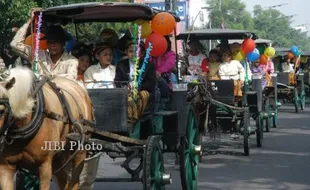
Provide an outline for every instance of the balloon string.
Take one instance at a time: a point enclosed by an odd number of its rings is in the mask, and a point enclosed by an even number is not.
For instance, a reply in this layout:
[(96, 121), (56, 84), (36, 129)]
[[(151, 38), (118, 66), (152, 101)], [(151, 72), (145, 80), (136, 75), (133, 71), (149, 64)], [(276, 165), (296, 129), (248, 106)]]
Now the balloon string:
[(33, 68), (35, 73), (37, 73), (38, 69), (37, 67), (38, 59), (38, 55), (39, 47), (40, 37), (42, 22), (42, 13), (41, 11), (38, 17), (37, 29), (36, 34), (35, 43), (36, 41), (35, 45), (34, 58), (35, 56), (34, 64), (34, 68)]
[(153, 48), (151, 43), (149, 43), (149, 45), (146, 51), (146, 54), (144, 58), (142, 66), (139, 72), (138, 86), (138, 90), (141, 86), (143, 78), (143, 74), (144, 74), (146, 69), (146, 65), (147, 65), (149, 61), (148, 62), (150, 55), (151, 50), (152, 52), (152, 48)]

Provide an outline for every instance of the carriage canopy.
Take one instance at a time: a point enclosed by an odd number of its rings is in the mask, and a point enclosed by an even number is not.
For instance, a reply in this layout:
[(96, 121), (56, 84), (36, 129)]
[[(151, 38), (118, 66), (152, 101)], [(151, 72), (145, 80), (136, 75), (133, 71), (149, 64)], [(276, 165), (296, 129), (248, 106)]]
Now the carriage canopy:
[[(44, 20), (51, 23), (59, 23), (63, 24), (74, 23), (97, 22), (132, 22), (138, 19), (151, 20), (154, 15), (161, 11), (159, 10), (153, 9), (144, 4), (132, 3), (103, 2), (92, 2), (90, 3), (85, 3), (73, 4), (48, 8), (42, 11)], [(175, 17), (176, 21), (178, 22), (181, 20), (172, 13)]]
[(240, 40), (245, 38), (250, 37), (254, 40), (258, 39), (258, 36), (254, 33), (249, 31), (243, 30), (223, 29), (200, 29), (198, 30), (190, 31), (182, 33), (180, 33), (177, 37), (177, 39), (182, 40), (187, 40), (188, 36), (190, 36), (190, 39), (209, 40), (220, 40), (218, 39), (225, 40), (231, 40), (236, 39)]

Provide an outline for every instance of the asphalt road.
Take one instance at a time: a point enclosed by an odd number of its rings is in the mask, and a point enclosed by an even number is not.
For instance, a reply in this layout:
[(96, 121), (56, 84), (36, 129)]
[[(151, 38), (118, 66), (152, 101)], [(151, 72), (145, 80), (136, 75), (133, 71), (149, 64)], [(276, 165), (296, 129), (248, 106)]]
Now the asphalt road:
[[(218, 140), (210, 140), (208, 136), (204, 138), (204, 142), (205, 146), (203, 159), (199, 166), (199, 180), (198, 189), (201, 190), (301, 190), (310, 190), (310, 117), (310, 109), (306, 108), (304, 112), (294, 113), (293, 106), (283, 106), (280, 108), (278, 129), (272, 128), (270, 132), (264, 134), (263, 148), (256, 148), (255, 134), (251, 136), (251, 145), (250, 156), (243, 156), (243, 150), (242, 141), (236, 141), (230, 140), (230, 135), (221, 135)], [(118, 159), (114, 161), (103, 155), (100, 162), (100, 166), (98, 176), (121, 177), (127, 177), (126, 172), (119, 166), (122, 160)], [(142, 189), (142, 184), (138, 182), (134, 183), (98, 183), (95, 184), (94, 190), (135, 190)], [(173, 177), (173, 184), (165, 187), (169, 190), (181, 190), (180, 180), (178, 168), (174, 164), (174, 158), (171, 154), (165, 156), (166, 167)]]

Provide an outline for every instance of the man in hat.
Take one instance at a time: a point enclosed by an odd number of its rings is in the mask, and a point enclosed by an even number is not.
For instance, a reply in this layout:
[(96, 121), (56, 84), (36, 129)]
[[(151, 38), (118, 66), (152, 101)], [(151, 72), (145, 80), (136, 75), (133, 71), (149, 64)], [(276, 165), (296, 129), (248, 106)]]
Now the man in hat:
[[(78, 60), (73, 56), (65, 52), (65, 46), (66, 42), (71, 39), (66, 34), (62, 27), (58, 25), (54, 25), (49, 28), (45, 36), (40, 40), (47, 40), (47, 45), (48, 51), (40, 50), (38, 52), (38, 73), (52, 77), (55, 76), (62, 76), (71, 79), (75, 80), (77, 77), (78, 64)], [(21, 27), (10, 44), (13, 50), (19, 53), (23, 57), (28, 60), (32, 60), (32, 47), (24, 43), (27, 32), (32, 19), (31, 19)], [(34, 17), (34, 14), (31, 15)]]

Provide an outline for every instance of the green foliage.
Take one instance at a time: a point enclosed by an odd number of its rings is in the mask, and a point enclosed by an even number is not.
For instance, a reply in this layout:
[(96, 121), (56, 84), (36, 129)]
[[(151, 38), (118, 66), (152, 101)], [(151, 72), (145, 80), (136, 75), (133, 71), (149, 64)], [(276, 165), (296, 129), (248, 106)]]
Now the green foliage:
[(36, 7), (37, 5), (34, 1), (24, 0), (1, 0), (0, 5), (1, 18), (0, 19), (0, 41), (1, 49), (5, 46), (3, 45), (8, 45), (15, 34), (12, 32), (12, 28), (16, 26), (20, 26), (24, 24), (29, 18), (30, 14), (30, 11), (32, 7)]
[(264, 9), (259, 5), (254, 6), (253, 17), (251, 15), (245, 8), (245, 4), (240, 1), (242, 0), (222, 0), (222, 6), (220, 7), (220, 0), (206, 0), (210, 7), (210, 13), (209, 18), (212, 22), (212, 28), (221, 28), (221, 24), (224, 19), (225, 28), (236, 29), (244, 29), (248, 30), (253, 31), (261, 38), (269, 39), (273, 41), (275, 46), (287, 47), (289, 48), (294, 45), (298, 46), (303, 50), (310, 50), (310, 40), (309, 36), (305, 33), (296, 30), (290, 26), (291, 22), (291, 18), (283, 14), (279, 11), (275, 9)]
[(212, 26), (215, 28), (221, 28), (221, 24), (223, 20), (226, 28), (235, 29), (253, 29), (253, 20), (251, 19), (251, 15), (246, 10), (246, 5), (239, 0), (222, 0), (221, 3), (221, 7), (220, 5), (220, 1), (218, 0), (207, 0), (207, 2), (210, 6), (211, 7), (209, 16), (211, 21), (212, 21)]

